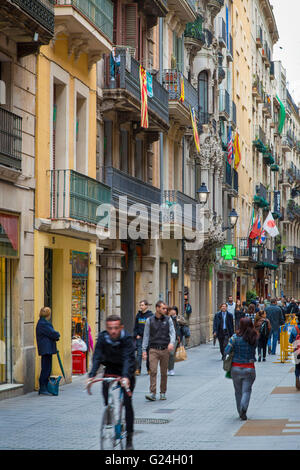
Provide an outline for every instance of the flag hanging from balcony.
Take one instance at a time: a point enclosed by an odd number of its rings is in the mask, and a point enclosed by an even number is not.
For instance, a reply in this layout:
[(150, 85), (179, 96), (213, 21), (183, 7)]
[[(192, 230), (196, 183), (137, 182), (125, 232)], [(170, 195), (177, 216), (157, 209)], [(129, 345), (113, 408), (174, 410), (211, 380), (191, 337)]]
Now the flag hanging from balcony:
[(231, 165), (233, 160), (233, 147), (232, 130), (230, 125), (229, 127), (228, 138), (227, 149), (228, 153), (227, 158), (229, 165)]
[(183, 103), (184, 101), (184, 81), (183, 74), (180, 74), (180, 102)]
[(191, 118), (192, 122), (194, 138), (195, 145), (198, 153), (200, 153), (200, 144), (196, 121), (195, 112), (194, 108), (192, 108), (190, 107)]
[(249, 236), (250, 239), (253, 240), (259, 237), (259, 236), (261, 232), (261, 224), (259, 215), (258, 215), (255, 220), (254, 224), (252, 226)]
[(238, 132), (236, 132), (234, 140), (233, 148), (234, 152), (234, 169), (236, 170), (238, 167), (241, 160), (241, 155), (239, 141), (239, 136)]
[(148, 114), (147, 93), (147, 77), (146, 70), (140, 64), (140, 79), (141, 99), (141, 127), (146, 128), (148, 128), (149, 123), (148, 122)]
[(272, 214), (271, 211), (270, 211), (267, 217), (264, 222), (263, 226), (263, 230), (264, 230), (272, 237), (279, 235), (279, 232), (275, 222)]
[(262, 229), (260, 234), (258, 238), (258, 244), (261, 245), (265, 243), (266, 239), (266, 233), (264, 229)]

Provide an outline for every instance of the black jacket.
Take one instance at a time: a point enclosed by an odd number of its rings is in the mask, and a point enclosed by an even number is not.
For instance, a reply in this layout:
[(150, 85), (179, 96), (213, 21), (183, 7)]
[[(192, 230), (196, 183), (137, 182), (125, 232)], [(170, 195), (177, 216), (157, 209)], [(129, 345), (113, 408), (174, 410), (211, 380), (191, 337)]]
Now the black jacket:
[(147, 319), (152, 316), (153, 316), (153, 312), (149, 310), (148, 310), (144, 313), (141, 311), (138, 312), (136, 316), (134, 329), (133, 334), (133, 336), (135, 339), (138, 335), (139, 336), (143, 337), (145, 324)]
[(281, 309), (278, 305), (274, 304), (269, 305), (266, 310), (267, 316), (267, 317), (270, 321), (272, 328), (274, 331), (278, 331), (280, 327), (280, 325), (284, 324), (285, 320)]
[(106, 372), (112, 374), (119, 375), (130, 379), (134, 376), (136, 368), (135, 353), (135, 349), (132, 337), (126, 331), (122, 330), (120, 338), (116, 341), (112, 341), (106, 331), (101, 332), (98, 338), (94, 351), (92, 368), (89, 374), (89, 377), (95, 377), (100, 366), (102, 363), (106, 368)]
[(288, 307), (287, 308), (287, 312), (288, 314), (293, 313), (297, 314), (299, 311), (298, 305), (295, 303), (290, 303)]
[(56, 341), (58, 341), (61, 335), (56, 331), (54, 329), (52, 325), (49, 321), (44, 318), (40, 318), (37, 324), (36, 329), (36, 335), (38, 351), (38, 355), (49, 355), (56, 354), (57, 350), (56, 345)]
[[(213, 329), (213, 333), (217, 333), (217, 336), (222, 335), (223, 327), (223, 319), (222, 312), (220, 311), (215, 314), (214, 318)], [(233, 315), (227, 311), (226, 320), (226, 325), (228, 332), (230, 338), (234, 333)]]

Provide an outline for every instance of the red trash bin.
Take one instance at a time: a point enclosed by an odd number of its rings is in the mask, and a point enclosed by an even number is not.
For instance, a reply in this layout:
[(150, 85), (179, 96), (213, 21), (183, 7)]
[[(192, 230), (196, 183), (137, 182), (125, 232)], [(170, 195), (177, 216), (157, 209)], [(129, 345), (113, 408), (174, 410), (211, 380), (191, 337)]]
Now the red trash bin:
[(72, 373), (75, 374), (85, 374), (86, 372), (86, 352), (78, 351), (72, 351)]

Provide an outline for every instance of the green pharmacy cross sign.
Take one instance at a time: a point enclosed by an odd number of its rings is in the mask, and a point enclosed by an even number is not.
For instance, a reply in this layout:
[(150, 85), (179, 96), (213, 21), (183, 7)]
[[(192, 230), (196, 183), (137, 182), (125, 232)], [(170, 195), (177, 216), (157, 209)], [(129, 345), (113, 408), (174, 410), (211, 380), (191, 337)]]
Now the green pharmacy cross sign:
[(232, 260), (235, 256), (236, 258), (236, 247), (231, 244), (227, 244), (223, 246), (221, 250), (221, 256), (226, 260)]

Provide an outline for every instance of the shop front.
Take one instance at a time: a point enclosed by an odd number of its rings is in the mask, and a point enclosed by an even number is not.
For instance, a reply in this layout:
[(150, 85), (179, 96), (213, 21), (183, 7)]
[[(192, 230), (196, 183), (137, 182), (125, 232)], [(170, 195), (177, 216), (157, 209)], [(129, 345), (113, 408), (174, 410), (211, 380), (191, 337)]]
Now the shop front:
[(0, 384), (8, 383), (12, 383), (12, 343), (13, 339), (12, 330), (12, 276), (14, 259), (19, 259), (19, 216), (1, 212), (0, 215)]

